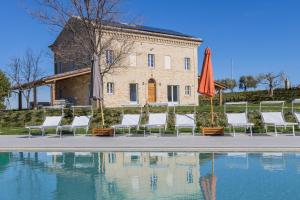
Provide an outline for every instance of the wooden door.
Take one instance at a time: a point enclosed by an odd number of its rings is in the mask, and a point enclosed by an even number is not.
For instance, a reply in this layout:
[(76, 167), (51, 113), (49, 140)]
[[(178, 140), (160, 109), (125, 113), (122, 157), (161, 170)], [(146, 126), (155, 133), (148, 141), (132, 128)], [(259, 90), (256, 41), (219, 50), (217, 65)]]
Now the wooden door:
[(156, 102), (156, 85), (155, 81), (149, 81), (148, 84), (148, 101), (149, 103)]

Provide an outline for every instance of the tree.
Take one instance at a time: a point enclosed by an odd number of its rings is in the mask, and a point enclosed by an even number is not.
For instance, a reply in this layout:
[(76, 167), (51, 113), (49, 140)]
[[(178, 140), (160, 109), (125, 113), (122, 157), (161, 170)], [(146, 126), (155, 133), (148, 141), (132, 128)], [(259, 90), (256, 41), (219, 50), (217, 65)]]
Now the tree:
[[(134, 43), (134, 38), (125, 33), (121, 34), (124, 27), (121, 23), (117, 23), (120, 13), (118, 8), (120, 4), (121, 0), (73, 0), (69, 1), (59, 0), (38, 0), (38, 10), (31, 13), (40, 21), (68, 35), (68, 39), (63, 41), (59, 44), (51, 47), (55, 54), (56, 58), (68, 59), (68, 62), (74, 62), (79, 64), (82, 66), (90, 67), (92, 64), (92, 57), (95, 55), (100, 58), (99, 69), (102, 80), (106, 74), (114, 73), (119, 68), (124, 68), (123, 60), (129, 55)], [(109, 62), (105, 62), (105, 57), (108, 49), (112, 52), (112, 58)], [(102, 126), (104, 126), (104, 120), (103, 109), (101, 109), (102, 121)], [(104, 99), (100, 99), (101, 106)], [(103, 89), (101, 92), (103, 97)]]
[(1, 70), (0, 71), (0, 109), (4, 109), (5, 107), (4, 102), (6, 98), (10, 95), (10, 90), (11, 86), (9, 78), (7, 77), (5, 73)]
[(239, 88), (245, 90), (243, 91), (247, 91), (249, 88), (253, 88), (255, 89), (257, 87), (258, 81), (256, 78), (250, 75), (248, 76), (241, 76), (239, 80)]
[(30, 49), (27, 49), (24, 56), (22, 57), (16, 57), (12, 58), (9, 64), (9, 69), (8, 74), (14, 86), (20, 90), (25, 98), (27, 107), (29, 110), (30, 106), (30, 97), (32, 89), (35, 87), (34, 82), (41, 78), (43, 74), (43, 71), (40, 65), (41, 64), (42, 56), (42, 51), (35, 53)]
[(220, 82), (224, 84), (225, 86), (226, 84), (226, 89), (229, 89), (232, 93), (234, 89), (237, 85), (237, 83), (235, 79), (226, 78), (226, 79), (219, 80), (218, 82)]
[(275, 88), (281, 85), (283, 78), (284, 80), (285, 74), (283, 72), (277, 73), (279, 74), (275, 74), (272, 72), (268, 73), (267, 73), (259, 75), (257, 79), (258, 79), (259, 83), (263, 84), (268, 86), (268, 92), (270, 97), (273, 97), (274, 91)]

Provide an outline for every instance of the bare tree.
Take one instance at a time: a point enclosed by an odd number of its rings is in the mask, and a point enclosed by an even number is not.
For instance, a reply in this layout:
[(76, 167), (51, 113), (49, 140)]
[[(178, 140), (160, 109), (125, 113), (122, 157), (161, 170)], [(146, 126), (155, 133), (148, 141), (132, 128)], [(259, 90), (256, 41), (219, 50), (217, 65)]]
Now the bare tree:
[[(65, 62), (73, 62), (82, 67), (90, 67), (93, 55), (99, 56), (99, 72), (102, 79), (105, 75), (114, 73), (116, 69), (126, 67), (123, 62), (124, 58), (128, 56), (134, 44), (134, 40), (122, 29), (128, 28), (128, 25), (118, 23), (120, 14), (119, 10), (120, 0), (72, 0), (68, 1), (62, 0), (38, 0), (39, 10), (31, 13), (40, 21), (48, 25), (54, 29), (61, 31), (60, 35), (64, 34), (66, 37), (60, 41), (59, 41), (62, 37), (59, 36), (56, 43), (51, 47), (57, 59), (61, 59)], [(108, 50), (111, 52), (111, 60), (105, 60), (106, 54)], [(103, 109), (101, 109), (102, 117), (102, 124), (104, 127), (104, 122)], [(102, 106), (103, 99), (100, 100)], [(103, 97), (103, 89), (101, 93)]]
[(257, 79), (259, 82), (260, 83), (268, 86), (268, 92), (270, 97), (273, 97), (274, 91), (274, 89), (282, 84), (283, 77), (286, 75), (282, 72), (275, 74), (270, 72), (270, 73), (263, 74), (259, 75)]
[(42, 55), (42, 51), (35, 53), (30, 49), (27, 49), (24, 56), (22, 58), (18, 57), (12, 58), (10, 63), (9, 64), (9, 70), (7, 74), (8, 74), (14, 86), (20, 90), (25, 98), (27, 107), (29, 110), (30, 106), (30, 97), (32, 90), (35, 86), (35, 81), (36, 81), (42, 77), (43, 73), (43, 71), (40, 65), (41, 63)]

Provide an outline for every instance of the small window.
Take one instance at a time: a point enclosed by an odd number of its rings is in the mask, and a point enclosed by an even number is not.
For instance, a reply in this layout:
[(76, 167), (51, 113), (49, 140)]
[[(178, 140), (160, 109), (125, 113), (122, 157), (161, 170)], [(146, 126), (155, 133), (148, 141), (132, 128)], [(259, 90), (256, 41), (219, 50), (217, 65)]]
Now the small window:
[(106, 64), (112, 64), (113, 62), (113, 51), (111, 50), (106, 50), (105, 54), (106, 52), (105, 56), (106, 54)]
[(153, 68), (155, 67), (155, 58), (154, 54), (148, 54), (148, 67)]
[(184, 57), (184, 66), (185, 70), (190, 70), (191, 67), (190, 58), (186, 57), (185, 59)]
[(185, 96), (191, 96), (191, 86), (185, 86)]
[(110, 94), (114, 94), (114, 83), (110, 82), (108, 82), (107, 85), (107, 93)]
[(192, 168), (189, 168), (187, 172), (186, 173), (186, 181), (189, 185), (190, 184), (194, 182), (193, 179), (193, 173)]
[(165, 69), (171, 69), (171, 57), (169, 56), (165, 56)]
[(130, 83), (129, 85), (129, 89), (130, 103), (135, 104), (137, 104), (138, 100), (138, 84), (134, 83)]
[(116, 163), (116, 154), (111, 152), (111, 153), (108, 154), (108, 160), (110, 164)]
[(137, 66), (136, 65), (136, 53), (133, 53), (129, 55), (129, 65), (133, 67)]
[(179, 86), (177, 85), (169, 85), (168, 84), (167, 89), (168, 102), (177, 103), (179, 102)]

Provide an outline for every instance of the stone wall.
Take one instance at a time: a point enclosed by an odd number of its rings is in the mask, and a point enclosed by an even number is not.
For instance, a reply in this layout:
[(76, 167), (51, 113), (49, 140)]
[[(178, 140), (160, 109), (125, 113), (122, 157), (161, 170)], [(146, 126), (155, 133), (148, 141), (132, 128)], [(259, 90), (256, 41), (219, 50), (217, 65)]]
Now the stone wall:
[[(149, 79), (154, 79), (156, 83), (156, 102), (167, 102), (168, 100), (167, 85), (179, 85), (179, 102), (181, 105), (190, 104), (198, 104), (197, 86), (198, 80), (198, 47), (201, 43), (190, 39), (176, 38), (170, 38), (165, 35), (163, 36), (157, 36), (141, 34), (118, 33), (121, 37), (125, 37), (134, 40), (134, 45), (129, 55), (133, 53), (136, 55), (136, 66), (130, 66), (129, 56), (125, 58), (125, 59), (121, 65), (128, 67), (115, 69), (111, 74), (107, 74), (104, 79), (104, 104), (108, 107), (118, 107), (125, 104), (127, 105), (131, 103), (129, 95), (129, 83), (136, 83), (138, 86), (138, 104), (143, 105), (147, 103), (148, 93), (148, 83)], [(80, 77), (58, 81), (56, 85), (56, 98), (73, 98), (76, 104), (89, 104), (89, 75)], [(148, 68), (148, 54), (155, 54), (155, 69)], [(108, 94), (107, 92), (107, 82), (114, 82), (114, 94)], [(191, 66), (190, 70), (184, 70), (184, 58), (186, 57), (190, 58)], [(165, 66), (165, 56), (171, 56), (171, 68), (166, 70)], [(185, 86), (191, 86), (191, 94), (189, 97), (184, 94)], [(116, 32), (108, 33), (109, 34), (117, 34)], [(101, 57), (102, 61), (105, 59)]]
[(68, 99), (72, 101), (77, 105), (88, 105), (89, 103), (89, 91), (90, 75), (86, 75), (78, 77), (57, 81), (56, 84), (55, 99)]
[[(155, 44), (143, 42), (136, 44), (134, 48), (137, 56), (135, 67), (129, 67), (115, 71), (113, 75), (106, 76), (104, 82), (105, 90), (107, 82), (113, 82), (115, 87), (114, 94), (107, 94), (106, 89), (104, 93), (105, 103), (106, 106), (111, 107), (119, 106), (123, 104), (130, 104), (129, 97), (129, 83), (138, 83), (138, 103), (143, 105), (147, 102), (148, 92), (148, 82), (152, 77), (156, 82), (156, 90), (157, 102), (167, 102), (167, 85), (179, 85), (179, 104), (198, 104), (197, 93), (197, 76), (198, 72), (197, 51), (197, 47), (165, 45), (163, 44)], [(148, 53), (155, 55), (155, 68), (153, 69), (148, 67), (147, 59)], [(191, 70), (184, 70), (184, 58), (188, 56), (191, 60)], [(164, 56), (171, 56), (171, 69), (165, 69)], [(184, 91), (186, 85), (191, 86), (191, 96), (185, 96)]]
[[(157, 102), (167, 102), (167, 85), (179, 85), (179, 103), (183, 105), (188, 104), (198, 104), (197, 91), (196, 93), (197, 87), (198, 74), (197, 70), (198, 66), (197, 57), (197, 47), (165, 45), (163, 44), (154, 44), (142, 42), (135, 45), (134, 51), (136, 54), (136, 66), (129, 66), (129, 58), (124, 61), (126, 66), (128, 67), (116, 70), (111, 75), (107, 75), (104, 79), (104, 92), (105, 106), (110, 107), (118, 107), (125, 104), (125, 105), (130, 104), (129, 97), (129, 83), (138, 83), (138, 104), (143, 105), (147, 102), (148, 92), (148, 82), (152, 77), (156, 82), (156, 97)], [(76, 104), (84, 105), (89, 103), (88, 93), (89, 83), (89, 74), (84, 76), (58, 81), (56, 85), (56, 99), (59, 99), (61, 92), (61, 98), (74, 98)], [(153, 69), (148, 67), (147, 59), (148, 53), (155, 54), (155, 68)], [(191, 60), (191, 70), (184, 70), (184, 58), (188, 56)], [(107, 82), (114, 82), (114, 94), (107, 94)], [(171, 69), (165, 69), (165, 56), (171, 56)], [(191, 96), (185, 96), (184, 91), (186, 85), (191, 86)]]

